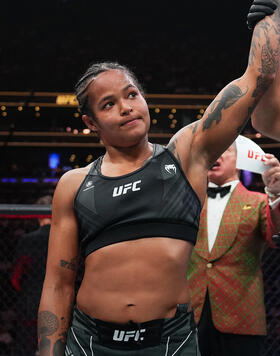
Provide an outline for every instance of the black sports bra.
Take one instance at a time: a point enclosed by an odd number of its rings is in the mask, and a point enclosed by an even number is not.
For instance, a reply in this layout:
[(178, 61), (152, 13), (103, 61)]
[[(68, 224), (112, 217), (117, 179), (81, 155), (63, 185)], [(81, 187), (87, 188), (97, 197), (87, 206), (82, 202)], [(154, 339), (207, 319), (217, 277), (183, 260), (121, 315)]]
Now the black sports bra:
[(138, 170), (119, 177), (108, 177), (101, 174), (100, 168), (102, 161), (102, 157), (98, 158), (92, 165), (89, 172), (76, 193), (74, 207), (78, 222), (81, 247), (86, 256), (98, 249), (114, 243), (148, 237), (166, 237), (185, 240), (195, 244), (198, 230), (201, 207), (200, 201), (185, 176), (176, 158), (167, 148), (156, 144), (151, 158)]

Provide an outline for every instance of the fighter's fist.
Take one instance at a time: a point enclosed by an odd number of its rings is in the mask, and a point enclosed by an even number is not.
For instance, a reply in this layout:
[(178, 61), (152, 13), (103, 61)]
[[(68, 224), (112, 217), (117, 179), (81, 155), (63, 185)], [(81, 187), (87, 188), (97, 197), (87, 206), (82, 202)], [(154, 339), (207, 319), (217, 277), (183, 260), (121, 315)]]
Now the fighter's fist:
[(247, 16), (247, 25), (250, 30), (254, 29), (255, 25), (266, 16), (268, 15), (272, 15), (277, 7), (277, 6), (274, 1), (270, 0), (254, 0), (252, 5), (249, 10), (249, 12)]

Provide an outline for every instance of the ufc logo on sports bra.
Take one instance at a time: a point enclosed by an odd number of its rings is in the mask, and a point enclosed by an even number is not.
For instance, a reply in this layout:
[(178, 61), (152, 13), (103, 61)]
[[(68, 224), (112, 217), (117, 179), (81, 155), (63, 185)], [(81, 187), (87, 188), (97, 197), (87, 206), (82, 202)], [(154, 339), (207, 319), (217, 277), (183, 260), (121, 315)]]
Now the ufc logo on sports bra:
[(144, 339), (144, 337), (140, 335), (146, 331), (146, 329), (141, 329), (139, 330), (129, 330), (131, 331), (116, 330), (114, 331), (113, 340), (116, 341), (121, 341), (128, 342), (131, 338), (132, 340), (137, 342), (140, 339), (142, 342)]
[(134, 191), (139, 191), (141, 190), (140, 187), (136, 187), (141, 183), (141, 180), (139, 180), (137, 181), (132, 183), (128, 183), (124, 185), (118, 186), (120, 187), (114, 187), (113, 192), (113, 197), (117, 197), (118, 196), (127, 194), (127, 193), (129, 190)]

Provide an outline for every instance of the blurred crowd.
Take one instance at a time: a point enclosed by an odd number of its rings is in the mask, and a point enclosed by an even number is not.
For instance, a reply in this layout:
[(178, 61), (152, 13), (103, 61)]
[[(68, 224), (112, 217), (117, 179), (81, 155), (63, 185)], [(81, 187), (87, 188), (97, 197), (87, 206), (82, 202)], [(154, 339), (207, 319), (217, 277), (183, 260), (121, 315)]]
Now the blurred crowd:
[[(172, 6), (167, 4), (145, 3), (138, 4), (136, 9), (133, 4), (113, 3), (105, 10), (99, 3), (88, 1), (52, 1), (42, 4), (32, 0), (27, 3), (3, 4), (2, 13), (6, 15), (0, 25), (2, 37), (0, 44), (1, 61), (0, 65), (1, 77), (0, 90), (72, 91), (76, 80), (90, 62), (109, 60), (124, 63), (132, 68), (143, 83), (146, 93), (215, 93), (228, 82), (242, 73), (246, 66), (248, 43), (250, 35), (245, 22), (248, 4), (235, 2), (229, 17), (224, 4), (205, 4), (202, 11), (198, 4), (187, 2)], [(2, 36), (8, 29), (8, 36)], [(13, 6), (17, 6), (17, 12), (14, 11)], [(12, 24), (9, 16), (13, 18)]]

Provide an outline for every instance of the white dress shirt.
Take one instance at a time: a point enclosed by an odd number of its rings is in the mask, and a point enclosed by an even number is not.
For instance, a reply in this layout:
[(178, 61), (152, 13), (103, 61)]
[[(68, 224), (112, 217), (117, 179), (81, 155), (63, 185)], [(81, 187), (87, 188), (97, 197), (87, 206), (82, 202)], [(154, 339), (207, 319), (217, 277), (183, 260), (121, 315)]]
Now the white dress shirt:
[[(226, 186), (231, 185), (230, 192), (221, 198), (219, 192), (215, 198), (208, 197), (207, 202), (207, 218), (208, 240), (208, 244), (209, 252), (211, 252), (216, 239), (220, 224), (225, 208), (230, 197), (233, 191), (239, 182), (239, 180), (235, 180), (230, 182), (225, 183), (222, 187)], [(209, 182), (208, 187), (218, 187), (215, 183)]]
[[(208, 197), (207, 202), (207, 218), (208, 240), (208, 246), (210, 253), (215, 242), (221, 221), (225, 208), (230, 197), (233, 191), (236, 187), (240, 180), (233, 180), (233, 181), (225, 183), (222, 187), (226, 186), (231, 185), (231, 189), (230, 189), (229, 193), (222, 197), (218, 193), (215, 198)], [(280, 203), (280, 197), (273, 202), (268, 197), (269, 205), (272, 210), (278, 208), (278, 204)], [(218, 187), (215, 183), (209, 182), (208, 187)]]

